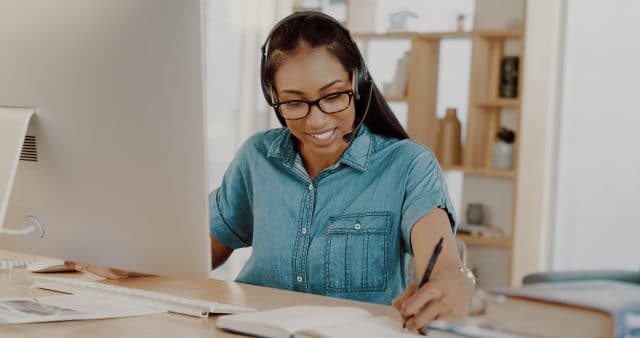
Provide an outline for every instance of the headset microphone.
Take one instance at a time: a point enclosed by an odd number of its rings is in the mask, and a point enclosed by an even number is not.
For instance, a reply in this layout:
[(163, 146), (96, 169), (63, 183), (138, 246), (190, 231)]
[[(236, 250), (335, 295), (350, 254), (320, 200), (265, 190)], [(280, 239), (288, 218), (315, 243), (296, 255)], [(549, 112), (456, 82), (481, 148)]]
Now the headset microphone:
[(369, 91), (366, 106), (362, 117), (355, 128), (350, 132), (346, 134), (343, 136), (343, 140), (347, 143), (351, 142), (355, 137), (357, 134), (360, 127), (361, 127), (365, 120), (367, 116), (373, 94), (373, 85), (372, 83), (369, 87)]

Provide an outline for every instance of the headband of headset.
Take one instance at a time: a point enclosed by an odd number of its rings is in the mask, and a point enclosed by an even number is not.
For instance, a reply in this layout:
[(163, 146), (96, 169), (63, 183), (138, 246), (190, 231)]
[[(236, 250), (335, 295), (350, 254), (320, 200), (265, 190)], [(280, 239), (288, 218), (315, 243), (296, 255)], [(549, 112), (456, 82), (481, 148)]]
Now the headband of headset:
[[(285, 23), (296, 18), (313, 16), (322, 18), (334, 24), (344, 32), (351, 42), (351, 46), (357, 54), (358, 60), (358, 65), (354, 71), (354, 80), (356, 83), (354, 93), (355, 99), (359, 101), (361, 93), (365, 93), (370, 92), (371, 80), (363, 58), (356, 43), (351, 36), (348, 30), (334, 18), (324, 13), (313, 11), (299, 11), (288, 16), (279, 21), (272, 29), (269, 33), (264, 44), (261, 46), (261, 87), (265, 98), (269, 104), (274, 104), (276, 99), (272, 97), (273, 92), (271, 86), (267, 82), (265, 78), (267, 56), (268, 50), (268, 46), (274, 32)], [(284, 125), (284, 122), (278, 114), (279, 121)], [(371, 99), (368, 97), (367, 101)]]

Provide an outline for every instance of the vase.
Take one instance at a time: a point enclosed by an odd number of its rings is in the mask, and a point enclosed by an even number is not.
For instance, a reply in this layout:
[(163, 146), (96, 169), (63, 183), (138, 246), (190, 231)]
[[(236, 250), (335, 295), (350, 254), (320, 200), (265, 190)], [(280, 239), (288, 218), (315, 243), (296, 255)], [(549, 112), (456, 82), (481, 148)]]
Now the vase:
[(457, 110), (454, 108), (448, 108), (445, 117), (439, 121), (440, 128), (439, 128), (437, 153), (440, 164), (444, 166), (458, 166), (462, 164), (461, 125), (457, 115)]
[(493, 167), (497, 169), (512, 169), (513, 165), (513, 144), (501, 141), (497, 141), (493, 146), (492, 153), (492, 157)]

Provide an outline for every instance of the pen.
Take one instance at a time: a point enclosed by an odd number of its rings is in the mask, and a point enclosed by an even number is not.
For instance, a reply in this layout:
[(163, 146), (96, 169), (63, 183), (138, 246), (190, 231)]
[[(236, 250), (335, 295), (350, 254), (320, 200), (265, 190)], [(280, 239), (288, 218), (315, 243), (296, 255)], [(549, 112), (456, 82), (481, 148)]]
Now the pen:
[[(417, 289), (421, 288), (425, 284), (429, 281), (432, 272), (438, 257), (442, 249), (443, 238), (442, 236), (434, 248), (433, 252), (420, 282)], [(406, 320), (405, 320), (403, 324), (403, 329), (406, 328)], [(410, 316), (407, 320), (411, 319), (414, 316)]]

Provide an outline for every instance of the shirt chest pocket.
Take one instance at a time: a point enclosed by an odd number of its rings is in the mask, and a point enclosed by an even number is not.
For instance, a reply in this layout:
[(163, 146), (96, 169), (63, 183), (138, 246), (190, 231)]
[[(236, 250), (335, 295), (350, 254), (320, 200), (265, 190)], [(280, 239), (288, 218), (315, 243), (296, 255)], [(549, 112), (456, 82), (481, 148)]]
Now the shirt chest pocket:
[(330, 223), (326, 229), (326, 242), (325, 272), (326, 278), (325, 285), (327, 290), (347, 292), (362, 291), (381, 291), (386, 288), (387, 274), (388, 248), (390, 221), (390, 212), (365, 212), (344, 215), (330, 218)]

